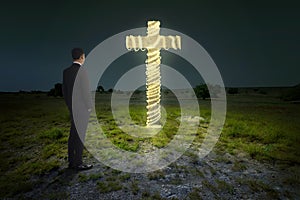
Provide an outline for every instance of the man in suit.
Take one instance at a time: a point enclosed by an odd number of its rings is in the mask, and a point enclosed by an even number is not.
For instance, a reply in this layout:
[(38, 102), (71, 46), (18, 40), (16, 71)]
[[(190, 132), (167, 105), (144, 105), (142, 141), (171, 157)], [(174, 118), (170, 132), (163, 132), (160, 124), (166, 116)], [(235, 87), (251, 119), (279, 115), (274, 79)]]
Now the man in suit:
[[(85, 60), (85, 56), (84, 51), (80, 48), (74, 48), (72, 51), (73, 64), (67, 68), (63, 72), (63, 94), (65, 102), (69, 110), (71, 118), (71, 126), (70, 133), (68, 141), (68, 156), (69, 168), (80, 170), (84, 170), (92, 168), (94, 166), (82, 163), (82, 154), (84, 146), (85, 131), (86, 131), (89, 119), (89, 115), (92, 108), (92, 104), (90, 95), (89, 90), (89, 82), (86, 70), (82, 66)], [(78, 115), (78, 113), (81, 115), (76, 117), (77, 121), (74, 120), (74, 115)], [(80, 87), (74, 87), (74, 85), (78, 85), (79, 83)], [(74, 93), (79, 94), (81, 95), (74, 95)]]

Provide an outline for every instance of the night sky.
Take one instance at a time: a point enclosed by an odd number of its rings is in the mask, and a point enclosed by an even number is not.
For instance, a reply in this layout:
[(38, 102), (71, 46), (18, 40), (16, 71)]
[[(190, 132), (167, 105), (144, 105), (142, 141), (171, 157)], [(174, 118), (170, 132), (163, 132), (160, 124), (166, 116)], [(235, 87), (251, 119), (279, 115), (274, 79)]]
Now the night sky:
[[(39, 90), (48, 91), (56, 82), (62, 82), (62, 70), (70, 65), (72, 61), (70, 51), (74, 47), (82, 47), (88, 53), (101, 42), (110, 36), (129, 29), (146, 26), (146, 21), (150, 19), (156, 19), (161, 21), (161, 27), (177, 30), (192, 37), (204, 47), (216, 63), (227, 87), (272, 86), (292, 86), (300, 83), (300, 11), (296, 1), (240, 1), (199, 1), (135, 1), (119, 3), (103, 3), (99, 1), (90, 2), (86, 1), (21, 1), (11, 1), (2, 3), (0, 9), (1, 22), (0, 41), (1, 46), (0, 51), (1, 60), (0, 91)], [(104, 87), (111, 87), (109, 77)], [(193, 84), (198, 80), (192, 80)]]

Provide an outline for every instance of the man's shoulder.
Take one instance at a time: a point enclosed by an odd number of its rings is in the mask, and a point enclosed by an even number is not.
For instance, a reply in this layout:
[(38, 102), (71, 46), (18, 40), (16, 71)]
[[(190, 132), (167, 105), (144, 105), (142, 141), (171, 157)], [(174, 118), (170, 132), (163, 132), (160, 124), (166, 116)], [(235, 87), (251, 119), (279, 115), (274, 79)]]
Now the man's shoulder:
[(64, 70), (63, 72), (66, 73), (71, 71), (75, 71), (73, 70), (77, 71), (80, 67), (80, 65), (73, 63), (72, 65), (65, 69)]

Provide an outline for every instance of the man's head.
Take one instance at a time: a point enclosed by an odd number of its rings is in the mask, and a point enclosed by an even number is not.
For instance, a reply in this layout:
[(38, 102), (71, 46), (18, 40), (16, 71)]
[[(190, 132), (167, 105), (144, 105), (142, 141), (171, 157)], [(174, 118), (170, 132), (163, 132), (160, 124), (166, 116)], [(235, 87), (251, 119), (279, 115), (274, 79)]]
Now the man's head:
[(78, 63), (84, 64), (85, 59), (85, 55), (83, 49), (79, 48), (73, 48), (72, 51), (72, 55), (73, 61), (80, 62)]

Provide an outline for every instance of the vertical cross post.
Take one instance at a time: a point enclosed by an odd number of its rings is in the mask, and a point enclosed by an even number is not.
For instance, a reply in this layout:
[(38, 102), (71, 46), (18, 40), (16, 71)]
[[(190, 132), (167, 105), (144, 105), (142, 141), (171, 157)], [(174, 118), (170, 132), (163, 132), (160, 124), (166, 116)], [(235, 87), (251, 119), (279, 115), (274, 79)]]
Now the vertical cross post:
[(146, 126), (152, 126), (157, 124), (161, 117), (160, 103), (161, 91), (161, 87), (160, 62), (161, 64), (160, 50), (163, 49), (167, 50), (170, 48), (177, 49), (181, 49), (181, 40), (180, 36), (163, 36), (159, 35), (160, 29), (160, 21), (148, 21), (147, 36), (126, 36), (126, 47), (128, 50), (132, 50), (136, 51), (141, 50), (143, 51), (147, 49), (146, 72), (146, 80), (147, 112), (147, 119)]

